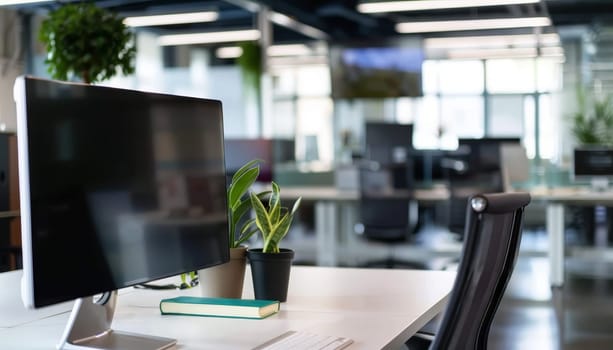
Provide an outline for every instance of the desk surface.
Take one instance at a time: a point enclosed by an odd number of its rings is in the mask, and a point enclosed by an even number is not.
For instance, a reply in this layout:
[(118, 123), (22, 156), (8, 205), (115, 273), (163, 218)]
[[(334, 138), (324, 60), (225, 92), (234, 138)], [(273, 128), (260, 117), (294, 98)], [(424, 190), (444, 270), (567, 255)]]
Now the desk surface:
[[(257, 320), (180, 316), (161, 316), (158, 307), (159, 299), (179, 295), (197, 295), (199, 288), (182, 291), (161, 291), (126, 289), (120, 293), (113, 328), (120, 330), (169, 337), (178, 339), (178, 349), (249, 349), (289, 330), (301, 330), (352, 338), (355, 342), (348, 349), (395, 349), (444, 308), (456, 273), (440, 271), (390, 270), (343, 268), (305, 267), (294, 266), (292, 270), (288, 301), (282, 304), (280, 313), (263, 320)], [(0, 349), (52, 349), (59, 338), (68, 317), (68, 311), (55, 316), (43, 313), (39, 319), (14, 327), (0, 326)], [(244, 298), (252, 298), (253, 294), (249, 271), (246, 272)], [(3, 300), (0, 306), (19, 301)], [(0, 274), (0, 281), (5, 277)]]
[[(359, 192), (357, 189), (353, 190), (349, 189), (342, 189), (332, 186), (283, 186), (281, 189), (281, 194), (282, 198), (296, 198), (301, 197), (305, 200), (310, 201), (357, 201), (359, 198)], [(447, 188), (443, 187), (435, 187), (431, 189), (416, 189), (413, 194), (418, 201), (441, 201), (449, 199), (449, 192)]]
[(568, 187), (540, 188), (535, 188), (530, 190), (530, 193), (533, 200), (540, 200), (570, 204), (583, 204), (587, 205), (606, 204), (613, 204), (613, 189), (598, 191), (588, 187), (574, 187), (570, 186)]

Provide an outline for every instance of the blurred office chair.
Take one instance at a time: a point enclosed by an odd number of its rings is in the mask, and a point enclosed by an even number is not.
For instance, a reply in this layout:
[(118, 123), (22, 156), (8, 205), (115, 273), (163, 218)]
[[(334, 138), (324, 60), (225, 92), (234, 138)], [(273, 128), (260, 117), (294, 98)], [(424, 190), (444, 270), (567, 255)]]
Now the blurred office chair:
[(479, 350), (487, 348), (489, 330), (514, 268), (517, 257), (521, 239), (524, 208), (530, 203), (530, 195), (526, 193), (498, 193), (494, 194), (478, 194), (470, 198), (466, 210), (467, 221), (462, 255), (448, 303), (437, 331), (433, 334), (418, 333), (406, 343), (410, 350), (422, 349), (437, 350)]
[(495, 193), (504, 191), (503, 175), (500, 168), (479, 169), (462, 157), (454, 158), (451, 156), (446, 158), (442, 162), (446, 179), (449, 189), (450, 197), (446, 205), (447, 221), (447, 227), (450, 232), (458, 234), (462, 240), (466, 224), (466, 201), (473, 195), (480, 193)]
[(399, 179), (393, 180), (394, 169), (383, 167), (378, 162), (370, 161), (363, 161), (359, 166), (359, 185), (360, 189), (359, 212), (359, 221), (356, 225), (356, 232), (370, 241), (383, 242), (389, 246), (390, 252), (385, 260), (367, 262), (365, 266), (391, 268), (396, 267), (423, 268), (423, 264), (395, 259), (393, 252), (395, 245), (409, 241), (417, 222), (417, 215), (418, 211), (417, 204), (410, 189), (406, 187), (398, 188)]

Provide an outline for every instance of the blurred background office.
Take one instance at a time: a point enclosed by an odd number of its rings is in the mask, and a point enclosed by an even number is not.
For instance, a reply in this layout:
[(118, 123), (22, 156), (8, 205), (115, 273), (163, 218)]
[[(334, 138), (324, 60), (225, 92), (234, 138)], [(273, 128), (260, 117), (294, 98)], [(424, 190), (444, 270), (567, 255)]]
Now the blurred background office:
[[(100, 0), (94, 4), (120, 14), (134, 33), (137, 50), (134, 73), (97, 83), (101, 85), (218, 99), (223, 102), (228, 177), (249, 159), (263, 158), (261, 182), (277, 181), (293, 197), (311, 189), (312, 198), (304, 202), (288, 241), (297, 251), (298, 264), (369, 266), (378, 259), (421, 268), (454, 268), (462, 243), (463, 207), (468, 192), (522, 189), (544, 191), (562, 186), (590, 186), (593, 175), (611, 176), (613, 171), (586, 171), (576, 178), (575, 149), (591, 143), (579, 137), (577, 116), (592, 113), (594, 101), (606, 101), (613, 87), (613, 9), (607, 0), (373, 1), (369, 0), (291, 1), (263, 0)], [(534, 348), (534, 339), (539, 339), (538, 348), (605, 348), (613, 339), (613, 322), (581, 323), (583, 319), (613, 320), (613, 314), (596, 305), (609, 299), (613, 270), (608, 258), (610, 211), (601, 203), (575, 208), (570, 204), (563, 215), (565, 244), (579, 249), (567, 251), (567, 281), (563, 291), (549, 288), (547, 258), (550, 249), (546, 227), (546, 201), (534, 200), (526, 212), (526, 228), (519, 263), (492, 340), (494, 348)], [(12, 88), (15, 77), (21, 74), (50, 77), (45, 64), (47, 53), (38, 38), (41, 23), (53, 10), (76, 1), (24, 1), (0, 0), (0, 129), (10, 140), (16, 128)], [(420, 203), (394, 231), (403, 233), (392, 239), (371, 236), (358, 200), (365, 171), (378, 173), (375, 185), (380, 193), (412, 191), (405, 199)], [(0, 187), (0, 211), (6, 213), (0, 238), (0, 271), (18, 267), (18, 207), (15, 175)], [(315, 198), (321, 189), (336, 189), (338, 220), (331, 220), (328, 206)], [(15, 148), (7, 145), (0, 153), (1, 174), (9, 174)], [(322, 246), (329, 247), (327, 240), (316, 240), (325, 228), (335, 230), (334, 250), (321, 253)], [(179, 15), (179, 23), (147, 22), (169, 14)], [(406, 143), (399, 145), (392, 141), (396, 131), (406, 135)], [(376, 125), (396, 128), (377, 136)], [(612, 108), (605, 103), (601, 109), (613, 120)], [(600, 247), (596, 254), (581, 249)], [(598, 146), (613, 146), (602, 139)]]

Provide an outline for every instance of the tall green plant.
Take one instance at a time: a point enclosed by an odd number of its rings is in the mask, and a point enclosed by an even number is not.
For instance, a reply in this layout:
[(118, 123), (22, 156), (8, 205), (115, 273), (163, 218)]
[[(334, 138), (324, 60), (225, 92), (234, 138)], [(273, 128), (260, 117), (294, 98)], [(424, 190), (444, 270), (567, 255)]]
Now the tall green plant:
[(48, 67), (48, 72), (54, 79), (67, 80), (74, 76), (80, 77), (84, 83), (92, 83), (110, 79), (120, 70), (125, 75), (133, 73), (135, 69), (135, 61), (136, 51), (134, 35), (126, 26), (118, 15), (87, 2), (81, 2), (65, 5), (51, 12), (48, 18), (43, 21), (39, 33), (39, 40), (46, 46), (47, 54), (45, 62)]
[[(227, 199), (229, 218), (229, 240), (230, 248), (237, 248), (253, 236), (257, 231), (257, 227), (253, 227), (252, 220), (245, 220), (250, 213), (252, 207), (250, 197), (246, 195), (258, 177), (260, 169), (259, 164), (261, 160), (255, 159), (242, 166), (233, 176), (230, 184), (227, 190)], [(255, 195), (260, 198), (264, 198), (271, 191), (264, 191)]]
[(279, 186), (274, 182), (272, 182), (272, 191), (266, 207), (264, 204), (261, 197), (254, 193), (250, 193), (250, 197), (253, 208), (255, 212), (255, 218), (250, 221), (254, 222), (261, 234), (264, 242), (263, 253), (276, 253), (280, 252), (279, 245), (281, 241), (287, 234), (291, 225), (294, 215), (299, 207), (301, 201), (301, 197), (296, 200), (291, 211), (281, 205), (280, 192)]

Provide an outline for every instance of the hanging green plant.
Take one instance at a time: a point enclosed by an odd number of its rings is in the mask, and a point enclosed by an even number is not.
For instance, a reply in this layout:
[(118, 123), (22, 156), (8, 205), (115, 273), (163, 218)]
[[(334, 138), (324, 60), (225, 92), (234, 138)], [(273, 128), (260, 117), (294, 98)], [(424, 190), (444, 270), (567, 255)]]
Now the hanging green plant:
[(261, 47), (256, 41), (247, 41), (249, 42), (244, 42), (239, 45), (242, 51), (241, 56), (237, 59), (237, 63), (240, 67), (243, 74), (244, 80), (247, 88), (254, 90), (259, 98), (260, 91), (260, 81), (262, 73), (262, 64)]
[(48, 72), (54, 79), (69, 80), (76, 76), (86, 83), (92, 83), (110, 79), (120, 70), (124, 76), (134, 72), (136, 51), (134, 35), (126, 26), (118, 15), (107, 10), (98, 7), (91, 3), (66, 4), (51, 12), (48, 18), (43, 21), (39, 33), (39, 40), (44, 44), (47, 51), (45, 62), (48, 67)]

